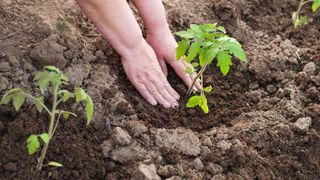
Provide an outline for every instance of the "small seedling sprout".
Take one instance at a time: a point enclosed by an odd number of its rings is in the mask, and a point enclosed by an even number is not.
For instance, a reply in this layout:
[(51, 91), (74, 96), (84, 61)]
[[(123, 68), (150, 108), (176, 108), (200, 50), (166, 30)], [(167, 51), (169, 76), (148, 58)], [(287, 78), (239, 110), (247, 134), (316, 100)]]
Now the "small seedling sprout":
[[(31, 99), (35, 106), (40, 113), (44, 110), (47, 112), (50, 118), (48, 131), (41, 134), (34, 134), (30, 135), (27, 139), (27, 148), (29, 155), (33, 155), (37, 152), (40, 147), (40, 143), (39, 139), (43, 140), (44, 145), (42, 149), (41, 154), (38, 160), (37, 170), (42, 170), (43, 164), (50, 141), (54, 135), (56, 131), (58, 125), (61, 118), (68, 119), (70, 115), (76, 117), (76, 114), (65, 110), (59, 109), (59, 105), (66, 102), (71, 99), (75, 97), (76, 103), (84, 102), (85, 106), (87, 121), (87, 125), (89, 125), (93, 118), (93, 114), (94, 106), (91, 97), (81, 88), (75, 88), (73, 93), (61, 88), (62, 85), (68, 84), (68, 78), (57, 68), (53, 66), (45, 66), (43, 70), (39, 72), (35, 75), (34, 79), (39, 87), (41, 95), (36, 97), (30, 94), (28, 90), (21, 88), (16, 88), (12, 89), (5, 93), (0, 102), (0, 105), (8, 104), (12, 101), (14, 107), (17, 112), (24, 103), (27, 98)], [(48, 91), (51, 92), (53, 97), (51, 106), (46, 106), (44, 94)], [(47, 164), (50, 166), (60, 167), (64, 166), (58, 162), (51, 161)]]

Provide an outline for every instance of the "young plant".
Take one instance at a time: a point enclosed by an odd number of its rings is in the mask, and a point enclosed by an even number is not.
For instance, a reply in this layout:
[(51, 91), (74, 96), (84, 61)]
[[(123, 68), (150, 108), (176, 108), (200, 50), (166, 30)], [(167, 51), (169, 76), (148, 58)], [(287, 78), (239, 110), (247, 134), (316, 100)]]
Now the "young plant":
[(224, 27), (214, 24), (210, 24), (198, 25), (192, 24), (188, 30), (184, 31), (176, 32), (176, 35), (180, 36), (182, 39), (178, 44), (176, 51), (176, 56), (177, 60), (183, 59), (192, 65), (186, 68), (185, 73), (192, 74), (196, 73), (196, 77), (193, 82), (187, 93), (190, 94), (196, 81), (200, 79), (201, 90), (199, 95), (195, 95), (191, 97), (188, 101), (186, 106), (189, 108), (200, 106), (202, 110), (206, 113), (209, 111), (205, 94), (213, 91), (211, 86), (204, 87), (203, 74), (208, 66), (212, 63), (215, 58), (217, 61), (217, 65), (220, 69), (223, 75), (226, 76), (227, 75), (232, 64), (232, 55), (244, 62), (248, 62), (247, 61), (246, 55), (241, 45), (237, 40), (226, 35), (226, 31)]
[[(0, 102), (0, 105), (7, 104), (12, 101), (14, 107), (17, 112), (24, 103), (27, 97), (33, 102), (37, 109), (40, 113), (44, 110), (47, 112), (50, 118), (48, 131), (41, 134), (34, 134), (30, 135), (27, 139), (27, 148), (29, 155), (35, 154), (40, 147), (39, 138), (43, 141), (44, 145), (42, 149), (41, 154), (38, 160), (37, 170), (41, 170), (46, 154), (50, 141), (54, 135), (58, 126), (60, 118), (68, 119), (70, 115), (75, 116), (76, 118), (76, 114), (65, 110), (59, 109), (59, 104), (67, 102), (71, 98), (75, 98), (76, 103), (84, 102), (86, 111), (87, 121), (87, 126), (92, 121), (93, 115), (94, 106), (91, 98), (83, 89), (79, 88), (75, 88), (74, 93), (72, 93), (67, 90), (61, 88), (62, 85), (68, 84), (68, 78), (57, 68), (53, 66), (46, 66), (43, 70), (39, 72), (35, 75), (34, 79), (37, 83), (41, 92), (41, 95), (36, 97), (30, 94), (28, 90), (21, 88), (16, 88), (12, 89), (5, 93)], [(44, 94), (48, 91), (52, 93), (52, 97), (51, 106), (48, 106), (45, 102)], [(61, 167), (63, 165), (54, 161), (52, 161), (47, 164), (51, 166)]]
[(312, 11), (315, 12), (319, 9), (320, 5), (320, 0), (300, 0), (300, 2), (297, 11), (293, 12), (292, 15), (292, 20), (294, 27), (295, 28), (306, 25), (308, 22), (308, 18), (309, 17), (300, 15), (302, 10), (303, 6), (309, 3), (312, 3), (311, 8)]

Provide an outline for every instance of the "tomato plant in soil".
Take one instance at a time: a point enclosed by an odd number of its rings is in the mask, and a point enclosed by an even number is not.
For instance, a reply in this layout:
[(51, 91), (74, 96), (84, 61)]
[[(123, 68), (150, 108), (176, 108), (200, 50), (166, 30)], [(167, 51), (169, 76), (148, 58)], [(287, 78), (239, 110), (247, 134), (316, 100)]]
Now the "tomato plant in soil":
[[(44, 110), (47, 112), (50, 118), (48, 131), (41, 134), (34, 134), (30, 135), (27, 139), (27, 148), (29, 155), (34, 155), (40, 147), (40, 143), (39, 139), (41, 139), (44, 144), (39, 159), (38, 158), (37, 170), (41, 170), (44, 165), (43, 164), (50, 141), (55, 133), (61, 117), (65, 119), (68, 119), (70, 115), (75, 116), (76, 118), (76, 114), (65, 110), (59, 109), (59, 104), (67, 102), (71, 98), (75, 98), (76, 103), (85, 102), (85, 107), (87, 119), (87, 126), (91, 122), (93, 118), (93, 114), (94, 106), (91, 97), (81, 88), (75, 88), (74, 93), (70, 92), (67, 90), (61, 88), (62, 85), (68, 84), (68, 78), (57, 68), (53, 66), (45, 66), (43, 70), (39, 72), (35, 75), (34, 79), (39, 87), (41, 95), (37, 96), (33, 96), (29, 91), (23, 88), (16, 88), (12, 89), (5, 93), (0, 102), (0, 105), (7, 104), (12, 101), (14, 107), (16, 111), (20, 111), (19, 110), (26, 100), (27, 97), (33, 102), (37, 109), (40, 113)], [(47, 91), (52, 93), (52, 103), (50, 107), (45, 103), (45, 94)], [(54, 166), (59, 167), (63, 166), (60, 162), (51, 161), (47, 164), (50, 166)]]
[(241, 44), (235, 39), (227, 35), (224, 26), (217, 26), (217, 24), (211, 24), (197, 25), (193, 24), (185, 31), (176, 32), (176, 35), (180, 36), (182, 40), (178, 42), (178, 46), (176, 49), (176, 56), (177, 60), (184, 60), (191, 65), (186, 68), (185, 73), (192, 74), (197, 74), (192, 84), (187, 93), (189, 95), (192, 91), (193, 87), (198, 79), (200, 80), (201, 89), (199, 95), (193, 95), (188, 101), (186, 105), (189, 108), (197, 107), (198, 106), (207, 114), (209, 110), (207, 103), (207, 99), (204, 93), (208, 93), (212, 91), (212, 86), (204, 87), (203, 73), (204, 73), (209, 65), (216, 59), (217, 61), (217, 65), (220, 69), (223, 75), (226, 76), (228, 73), (232, 64), (232, 55), (236, 57), (241, 61), (246, 63), (247, 61), (246, 55), (243, 49)]
[(304, 5), (311, 3), (312, 3), (311, 8), (312, 11), (315, 12), (319, 9), (320, 5), (320, 0), (300, 0), (300, 2), (297, 11), (294, 11), (292, 14), (292, 21), (294, 28), (295, 28), (306, 25), (308, 22), (308, 18), (309, 17), (300, 15), (301, 13), (301, 11)]

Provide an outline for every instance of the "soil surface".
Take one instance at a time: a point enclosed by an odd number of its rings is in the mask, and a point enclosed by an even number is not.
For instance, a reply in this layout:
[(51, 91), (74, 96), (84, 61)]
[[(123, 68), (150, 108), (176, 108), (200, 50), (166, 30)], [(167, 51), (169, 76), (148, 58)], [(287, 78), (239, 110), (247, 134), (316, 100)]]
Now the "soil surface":
[[(0, 179), (172, 179), (312, 179), (320, 179), (320, 45), (320, 13), (309, 13), (306, 8), (303, 12), (311, 18), (307, 26), (296, 30), (292, 29), (291, 14), (297, 7), (298, 0), (265, 1), (261, 0), (201, 0), (197, 1), (163, 0), (172, 31), (182, 30), (194, 23), (198, 24), (212, 22), (225, 26), (228, 33), (236, 38), (244, 45), (249, 61), (248, 65), (236, 62), (227, 77), (223, 77), (214, 64), (205, 74), (205, 84), (213, 86), (214, 91), (208, 95), (209, 113), (204, 115), (200, 109), (188, 109), (184, 107), (187, 100), (186, 88), (171, 68), (168, 78), (173, 87), (181, 94), (180, 106), (176, 109), (168, 109), (147, 104), (127, 79), (120, 62), (120, 57), (100, 35), (92, 24), (79, 9), (73, 0), (63, 2), (56, 0), (51, 1), (35, 0), (30, 1), (2, 0), (0, 6), (0, 95), (14, 87), (28, 88), (37, 94), (39, 90), (32, 81), (35, 72), (45, 65), (51, 64), (61, 68), (71, 80), (70, 88), (81, 85), (91, 95), (95, 104), (95, 119), (92, 125), (86, 126), (82, 107), (69, 103), (62, 107), (79, 114), (78, 118), (72, 118), (60, 123), (56, 135), (52, 140), (45, 161), (55, 160), (64, 164), (62, 168), (46, 167), (40, 172), (35, 170), (39, 153), (29, 157), (26, 148), (26, 140), (29, 134), (46, 132), (48, 124), (48, 116), (44, 113), (38, 113), (35, 107), (28, 100), (20, 112), (15, 112), (12, 106), (0, 106)], [(56, 25), (62, 16), (66, 19), (64, 30), (59, 29)]]

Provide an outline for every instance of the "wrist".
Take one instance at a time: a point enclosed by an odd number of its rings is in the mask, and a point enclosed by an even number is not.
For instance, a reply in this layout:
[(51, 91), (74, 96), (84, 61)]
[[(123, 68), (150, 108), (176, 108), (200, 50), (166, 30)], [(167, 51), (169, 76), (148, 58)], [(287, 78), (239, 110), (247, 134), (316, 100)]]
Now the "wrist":
[(170, 33), (171, 35), (171, 29), (170, 31), (169, 24), (166, 22), (157, 22), (159, 23), (149, 24), (146, 25), (147, 33), (151, 35), (158, 34), (166, 34)]

